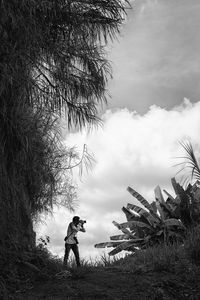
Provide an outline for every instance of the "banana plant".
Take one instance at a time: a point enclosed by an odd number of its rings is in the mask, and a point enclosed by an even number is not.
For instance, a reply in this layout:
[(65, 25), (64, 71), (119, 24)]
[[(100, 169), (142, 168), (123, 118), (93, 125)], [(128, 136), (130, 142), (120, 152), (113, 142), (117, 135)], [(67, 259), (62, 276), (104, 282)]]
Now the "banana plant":
[(127, 189), (130, 194), (137, 199), (142, 207), (134, 204), (128, 203), (127, 206), (122, 208), (122, 210), (125, 214), (128, 221), (121, 224), (119, 224), (113, 220), (113, 223), (118, 229), (122, 231), (122, 234), (110, 237), (111, 241), (94, 245), (96, 248), (113, 247), (115, 248), (108, 255), (114, 255), (123, 250), (132, 251), (134, 252), (139, 249), (143, 249), (156, 244), (163, 242), (179, 241), (182, 242), (186, 228), (180, 219), (180, 208), (178, 211), (178, 206), (180, 206), (181, 200), (177, 197), (180, 197), (180, 188), (173, 177), (172, 181), (176, 190), (178, 195), (174, 198), (167, 192), (168, 199), (165, 201), (159, 186), (156, 187), (154, 191), (156, 200), (150, 203), (142, 196), (132, 188), (128, 187)]
[[(137, 205), (128, 203), (127, 206), (122, 208), (122, 211), (126, 214), (127, 222), (120, 224), (114, 221), (112, 222), (118, 229), (122, 231), (121, 235), (110, 236), (111, 242), (96, 244), (95, 247), (115, 247), (109, 254), (114, 255), (123, 250), (131, 251), (135, 252), (136, 250), (141, 249), (163, 242), (165, 243), (175, 241), (182, 242), (183, 240), (186, 228), (200, 224), (200, 167), (191, 143), (181, 143), (186, 152), (186, 167), (189, 167), (191, 171), (191, 180), (196, 179), (196, 181), (193, 185), (189, 183), (185, 189), (172, 177), (171, 181), (175, 194), (175, 198), (165, 190), (164, 191), (168, 198), (165, 200), (159, 186), (154, 189), (155, 199), (151, 204), (142, 196), (130, 187), (127, 188), (128, 192), (137, 199), (140, 205)], [(182, 170), (185, 169), (185, 162), (183, 162), (184, 166)]]

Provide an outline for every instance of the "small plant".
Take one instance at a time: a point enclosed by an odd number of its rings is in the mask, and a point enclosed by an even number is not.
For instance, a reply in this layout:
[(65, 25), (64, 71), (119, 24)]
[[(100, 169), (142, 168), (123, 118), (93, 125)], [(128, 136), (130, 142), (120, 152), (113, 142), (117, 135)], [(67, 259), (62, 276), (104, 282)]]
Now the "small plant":
[(39, 246), (42, 247), (47, 246), (50, 242), (50, 237), (46, 235), (44, 239), (43, 237), (38, 238), (39, 243), (40, 241)]

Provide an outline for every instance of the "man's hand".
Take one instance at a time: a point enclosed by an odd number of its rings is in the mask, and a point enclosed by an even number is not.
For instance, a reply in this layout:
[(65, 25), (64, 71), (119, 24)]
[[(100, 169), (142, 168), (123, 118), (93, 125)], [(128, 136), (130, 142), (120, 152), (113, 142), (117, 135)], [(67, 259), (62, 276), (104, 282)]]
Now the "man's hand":
[(77, 226), (77, 230), (80, 231), (85, 232), (86, 231), (82, 223), (79, 223)]

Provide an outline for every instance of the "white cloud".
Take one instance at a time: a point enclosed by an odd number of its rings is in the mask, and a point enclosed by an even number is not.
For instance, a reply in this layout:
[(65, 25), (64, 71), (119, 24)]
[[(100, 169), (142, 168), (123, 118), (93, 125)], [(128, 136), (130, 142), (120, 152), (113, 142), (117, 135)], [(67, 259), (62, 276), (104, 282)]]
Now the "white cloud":
[(147, 112), (149, 108), (152, 104), (156, 104), (162, 107), (172, 108), (175, 103), (179, 104), (184, 96), (190, 97), (192, 102), (200, 100), (198, 98), (200, 91), (199, 83), (200, 73), (200, 61), (199, 57), (200, 47), (200, 39), (197, 33), (200, 29), (199, 17), (200, 9), (200, 4), (199, 0), (173, 0), (169, 1), (163, 0), (136, 0), (133, 4), (133, 9), (128, 11), (128, 21), (122, 29), (122, 36), (119, 43), (115, 42), (109, 56), (113, 64), (113, 70), (114, 78), (110, 83), (109, 88), (112, 98), (108, 105), (111, 107), (127, 107), (142, 113)]
[[(174, 157), (181, 156), (184, 152), (178, 142), (189, 137), (194, 144), (199, 142), (200, 122), (200, 102), (193, 104), (186, 98), (181, 105), (170, 110), (166, 110), (157, 106), (151, 106), (150, 110), (144, 115), (140, 115), (127, 109), (113, 111), (109, 110), (103, 115), (104, 126), (87, 134), (86, 132), (70, 134), (66, 140), (67, 145), (76, 145), (81, 149), (85, 142), (92, 153), (93, 152), (97, 161), (93, 169), (89, 174), (85, 174), (79, 186), (79, 207), (76, 212), (82, 218), (87, 220), (86, 226), (87, 232), (84, 234), (80, 233), (80, 250), (83, 257), (94, 256), (99, 253), (94, 247), (95, 243), (101, 242), (109, 240), (109, 236), (119, 232), (112, 224), (113, 220), (120, 222), (125, 221), (125, 216), (121, 211), (122, 206), (126, 206), (127, 202), (137, 202), (126, 190), (128, 184), (135, 189), (150, 201), (154, 198), (154, 187), (159, 184), (163, 190), (164, 188), (171, 192), (170, 179), (176, 174), (177, 170), (173, 165), (180, 161)], [(52, 239), (51, 248), (56, 254), (63, 255), (64, 247), (63, 239), (66, 233), (67, 224), (74, 215), (63, 209), (56, 211), (53, 219), (49, 218), (46, 225), (39, 228), (38, 231), (42, 235), (48, 234)]]

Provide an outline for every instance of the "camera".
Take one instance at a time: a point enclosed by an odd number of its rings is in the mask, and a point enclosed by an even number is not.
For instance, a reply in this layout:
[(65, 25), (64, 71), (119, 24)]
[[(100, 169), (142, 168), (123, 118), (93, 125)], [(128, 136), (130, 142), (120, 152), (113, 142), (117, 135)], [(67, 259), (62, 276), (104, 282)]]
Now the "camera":
[(79, 220), (79, 223), (82, 225), (86, 223), (86, 220)]

